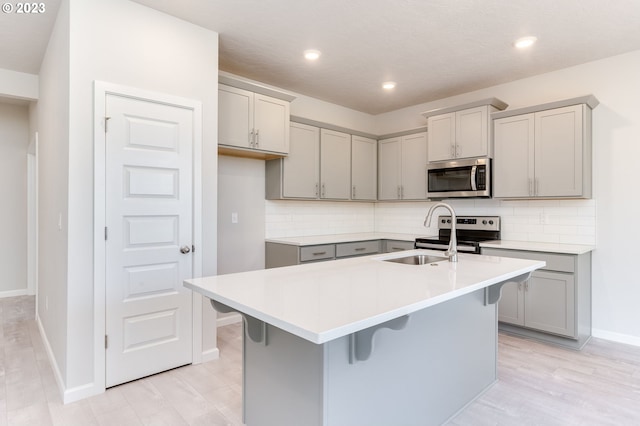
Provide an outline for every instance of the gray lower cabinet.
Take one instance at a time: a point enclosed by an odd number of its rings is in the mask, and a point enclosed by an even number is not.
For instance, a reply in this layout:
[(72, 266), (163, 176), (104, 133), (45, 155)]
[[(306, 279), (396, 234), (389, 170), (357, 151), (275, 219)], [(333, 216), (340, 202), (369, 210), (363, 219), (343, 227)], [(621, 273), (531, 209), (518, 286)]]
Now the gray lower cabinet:
[(313, 262), (331, 260), (349, 257), (369, 255), (379, 253), (386, 253), (414, 249), (414, 241), (381, 239), (383, 240), (374, 240), (334, 243), (317, 245), (300, 246), (292, 244), (266, 242), (265, 253), (265, 262), (266, 268), (271, 268), (294, 265)]
[(384, 253), (388, 253), (407, 250), (411, 250), (415, 248), (414, 245), (414, 241), (394, 240), (382, 240), (381, 247), (381, 251)]
[(356, 256), (361, 256), (380, 253), (381, 240), (370, 240), (368, 241), (346, 242), (342, 243), (302, 246), (280, 243), (266, 242), (265, 253), (265, 265), (267, 269), (277, 267), (288, 266), (319, 261), (323, 261)]
[(534, 271), (528, 280), (520, 284), (510, 283), (504, 285), (499, 305), (499, 325), (502, 330), (540, 339), (576, 349), (581, 349), (591, 336), (591, 252), (577, 255), (487, 248), (482, 248), (482, 254), (487, 255), (528, 259), (543, 260), (547, 263), (544, 269)]

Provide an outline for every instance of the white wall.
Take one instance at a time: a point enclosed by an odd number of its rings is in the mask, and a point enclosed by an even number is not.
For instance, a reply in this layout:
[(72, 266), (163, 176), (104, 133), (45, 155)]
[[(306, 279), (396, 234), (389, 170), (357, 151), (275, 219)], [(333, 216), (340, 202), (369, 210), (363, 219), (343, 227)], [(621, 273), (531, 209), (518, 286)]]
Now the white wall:
[(39, 80), (37, 75), (30, 74), (4, 69), (0, 69), (0, 96), (16, 99), (31, 100), (37, 100), (39, 96)]
[(39, 140), (38, 183), (39, 188), (38, 201), (38, 310), (37, 314), (43, 329), (43, 336), (47, 341), (54, 359), (53, 367), (60, 379), (65, 380), (67, 368), (67, 257), (67, 242), (69, 139), (69, 7), (68, 2), (62, 2), (58, 14), (40, 70), (39, 89), (40, 97), (37, 108)]
[(27, 156), (29, 140), (29, 120), (28, 107), (3, 103), (0, 103), (0, 191), (2, 203), (0, 210), (0, 263), (0, 297), (7, 297), (27, 294)]
[[(93, 82), (99, 80), (202, 101), (203, 111), (203, 180), (202, 207), (203, 225), (202, 236), (203, 274), (210, 275), (216, 274), (217, 100), (218, 38), (216, 33), (126, 0), (63, 0), (53, 40), (48, 49), (46, 62), (43, 66), (46, 90), (41, 93), (41, 152), (47, 143), (51, 145), (40, 157), (48, 164), (40, 169), (51, 167), (55, 158), (60, 157), (60, 166), (42, 176), (40, 192), (45, 205), (41, 207), (42, 238), (48, 241), (40, 250), (41, 272), (47, 272), (56, 260), (60, 270), (49, 275), (40, 273), (40, 283), (46, 278), (51, 281), (43, 292), (60, 302), (64, 318), (43, 315), (43, 322), (67, 391), (71, 392), (92, 386), (94, 380), (93, 349), (93, 160)], [(203, 341), (205, 349), (215, 347), (215, 316), (210, 306), (205, 304)], [(62, 212), (61, 244), (54, 243), (50, 234), (56, 232), (58, 210)], [(69, 176), (57, 176), (55, 171), (64, 171)], [(60, 84), (57, 91), (52, 87), (57, 78)], [(60, 128), (54, 128), (54, 119), (59, 122)]]

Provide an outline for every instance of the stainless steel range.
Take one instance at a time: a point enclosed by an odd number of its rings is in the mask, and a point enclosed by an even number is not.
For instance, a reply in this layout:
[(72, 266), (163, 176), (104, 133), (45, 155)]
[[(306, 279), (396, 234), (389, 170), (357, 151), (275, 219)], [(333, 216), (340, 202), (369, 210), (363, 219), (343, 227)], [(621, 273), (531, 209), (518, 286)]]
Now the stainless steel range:
[[(480, 254), (480, 243), (484, 241), (495, 240), (500, 240), (500, 216), (457, 216), (456, 224), (457, 232), (457, 251), (467, 253)], [(448, 249), (451, 233), (451, 216), (439, 216), (438, 221), (438, 226), (439, 232), (437, 237), (420, 237), (415, 239), (415, 248), (421, 248), (445, 251)]]

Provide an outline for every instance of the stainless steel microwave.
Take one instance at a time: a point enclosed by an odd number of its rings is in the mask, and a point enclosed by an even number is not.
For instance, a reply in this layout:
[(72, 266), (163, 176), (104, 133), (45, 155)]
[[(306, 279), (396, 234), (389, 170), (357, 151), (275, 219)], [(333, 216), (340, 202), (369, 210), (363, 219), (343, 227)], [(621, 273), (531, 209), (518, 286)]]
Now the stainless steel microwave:
[(427, 169), (427, 197), (435, 199), (442, 198), (491, 197), (491, 160), (487, 158), (475, 158), (473, 159), (466, 159), (432, 163), (428, 164)]

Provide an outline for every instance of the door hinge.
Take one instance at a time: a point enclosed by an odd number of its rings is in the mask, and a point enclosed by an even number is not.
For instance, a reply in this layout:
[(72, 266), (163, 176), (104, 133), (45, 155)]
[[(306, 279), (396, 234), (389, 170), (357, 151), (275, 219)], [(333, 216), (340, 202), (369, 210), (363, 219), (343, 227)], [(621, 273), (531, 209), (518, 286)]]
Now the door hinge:
[(105, 345), (105, 349), (109, 348), (108, 347), (108, 337), (109, 336), (105, 335), (105, 341), (104, 339)]
[(104, 232), (104, 236), (105, 242), (108, 238), (108, 229), (105, 225)]
[(108, 120), (112, 119), (110, 118), (112, 117), (105, 116), (105, 132), (109, 131), (108, 130)]

